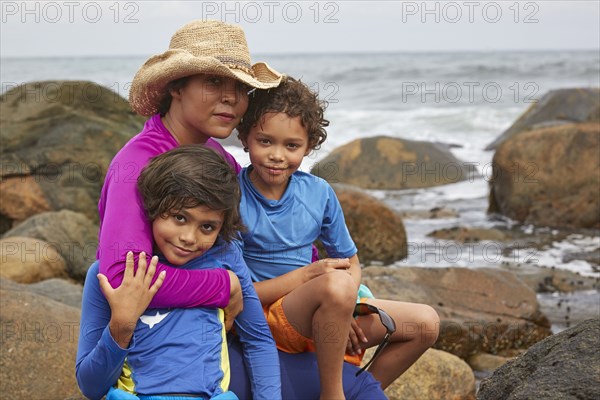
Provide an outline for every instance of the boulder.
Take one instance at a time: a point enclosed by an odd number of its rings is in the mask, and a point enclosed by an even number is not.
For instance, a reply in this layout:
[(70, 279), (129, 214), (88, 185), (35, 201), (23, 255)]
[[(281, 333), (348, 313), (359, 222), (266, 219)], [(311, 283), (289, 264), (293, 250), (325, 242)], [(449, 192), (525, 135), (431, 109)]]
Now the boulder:
[(79, 282), (83, 282), (88, 268), (96, 258), (98, 227), (83, 214), (68, 210), (63, 210), (55, 212), (46, 212), (32, 216), (22, 223), (4, 234), (3, 240), (16, 237), (26, 237), (38, 239), (48, 243), (66, 260), (66, 269), (68, 276)]
[(600, 364), (598, 360), (598, 350), (600, 346), (600, 320), (596, 318), (585, 321), (574, 327), (547, 338), (532, 347), (520, 357), (510, 361), (495, 371), (492, 376), (482, 381), (477, 398), (481, 400), (567, 399), (594, 400), (600, 398)]
[[(0, 211), (4, 216), (8, 215), (13, 219), (7, 226), (8, 230), (12, 224), (23, 220), (32, 215), (42, 212), (49, 211), (51, 207), (42, 190), (39, 184), (39, 177), (35, 177), (30, 175), (17, 178), (3, 176), (0, 181)], [(2, 167), (5, 168), (7, 164), (3, 162)]]
[(469, 357), (467, 361), (471, 368), (476, 371), (482, 371), (486, 372), (495, 370), (504, 364), (512, 358), (490, 354), (484, 353), (478, 353), (474, 355)]
[(556, 127), (535, 129), (521, 134), (502, 143), (497, 150), (493, 158), (493, 174), (490, 183), (490, 197), (489, 212), (500, 213), (522, 223), (563, 228), (600, 228), (600, 160), (598, 156), (600, 149), (600, 123), (589, 123), (587, 124), (570, 124)]
[(522, 282), (511, 272), (487, 268), (475, 269), (462, 268), (380, 267), (370, 267), (363, 269), (362, 280), (373, 292), (375, 297), (394, 300), (429, 304), (436, 309), (441, 319), (440, 335), (434, 347), (452, 353), (466, 360), (473, 354), (484, 353), (504, 355), (518, 349), (525, 349), (551, 334), (549, 321), (540, 311), (535, 292)]
[(79, 284), (67, 280), (54, 278), (28, 285), (30, 291), (50, 298), (58, 302), (77, 308), (81, 308), (82, 300), (83, 286)]
[(80, 310), (52, 300), (47, 297), (24, 291), (16, 291), (0, 287), (0, 322), (2, 334), (2, 350), (0, 360), (0, 391), (3, 397), (10, 399), (63, 399), (67, 397), (79, 397), (79, 391), (75, 377), (75, 362), (79, 330)]
[(55, 246), (42, 240), (25, 237), (16, 236), (7, 238), (0, 240), (0, 277), (22, 283), (32, 283), (56, 277), (61, 278), (67, 277), (66, 268), (66, 262), (60, 254)]
[[(470, 400), (475, 399), (475, 377), (470, 367), (461, 359), (451, 354), (439, 350), (429, 349), (400, 377), (393, 382), (385, 391), (386, 396), (391, 400), (418, 399), (439, 399)], [(373, 350), (369, 350), (363, 359), (368, 360)]]
[(401, 217), (384, 203), (358, 189), (348, 185), (334, 184), (333, 187), (342, 207), (347, 227), (358, 249), (358, 255), (361, 262), (366, 263), (377, 261), (387, 264), (407, 257), (407, 237)]
[(83, 288), (81, 284), (74, 283), (63, 279), (53, 278), (32, 284), (20, 284), (10, 280), (4, 279), (0, 279), (0, 288), (7, 290), (18, 291), (25, 291), (50, 298), (55, 301), (77, 308), (81, 308)]
[(471, 228), (461, 227), (444, 228), (430, 232), (427, 236), (438, 239), (455, 241), (461, 243), (471, 243), (483, 241), (487, 241), (502, 242), (507, 240), (510, 238), (504, 233), (497, 229)]
[(378, 136), (355, 140), (336, 149), (312, 168), (311, 173), (324, 179), (331, 183), (345, 183), (368, 189), (399, 189), (431, 187), (461, 181), (469, 178), (471, 172), (466, 164), (454, 157), (446, 147), (434, 143), (401, 139), (383, 136)]
[(584, 290), (596, 290), (600, 289), (600, 278), (588, 276), (584, 276), (576, 272), (562, 269), (542, 267), (538, 265), (523, 264), (510, 265), (502, 265), (502, 267), (516, 274), (520, 280), (521, 280), (537, 293), (546, 293), (563, 292), (567, 293)]
[(565, 89), (553, 90), (546, 94), (537, 102), (532, 105), (524, 114), (520, 116), (516, 122), (485, 148), (487, 150), (494, 150), (503, 142), (523, 132), (541, 127), (558, 126), (564, 124), (575, 122), (596, 122), (600, 121), (600, 89), (596, 88), (582, 88), (578, 89)]
[(107, 168), (114, 155), (127, 141), (142, 129), (144, 118), (135, 115), (130, 109), (128, 102), (113, 91), (91, 82), (79, 81), (48, 81), (29, 83), (14, 87), (0, 96), (0, 136), (2, 144), (0, 152), (1, 177), (0, 182), (0, 227), (5, 230), (30, 216), (43, 211), (69, 209), (81, 212), (93, 220), (97, 220), (97, 203)]
[(449, 219), (458, 218), (460, 214), (457, 210), (443, 206), (444, 207), (435, 207), (428, 210), (417, 210), (413, 209), (407, 210), (402, 210), (400, 213), (403, 219), (412, 219), (416, 220), (425, 219)]

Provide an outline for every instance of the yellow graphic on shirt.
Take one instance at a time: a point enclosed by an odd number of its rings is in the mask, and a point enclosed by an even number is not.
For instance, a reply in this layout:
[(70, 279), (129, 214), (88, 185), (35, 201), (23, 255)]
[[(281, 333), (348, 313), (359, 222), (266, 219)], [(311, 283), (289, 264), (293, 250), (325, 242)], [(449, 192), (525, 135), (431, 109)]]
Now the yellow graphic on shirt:
[(222, 325), (221, 333), (222, 337), (221, 344), (221, 369), (223, 373), (223, 378), (220, 385), (222, 391), (224, 392), (228, 391), (230, 382), (230, 369), (228, 349), (227, 342), (225, 326), (224, 314), (224, 310), (219, 308), (218, 313), (219, 320)]
[(117, 382), (116, 389), (120, 389), (132, 394), (136, 394), (135, 390), (135, 386), (134, 382), (132, 378), (132, 372), (130, 367), (126, 359), (123, 366), (121, 374)]

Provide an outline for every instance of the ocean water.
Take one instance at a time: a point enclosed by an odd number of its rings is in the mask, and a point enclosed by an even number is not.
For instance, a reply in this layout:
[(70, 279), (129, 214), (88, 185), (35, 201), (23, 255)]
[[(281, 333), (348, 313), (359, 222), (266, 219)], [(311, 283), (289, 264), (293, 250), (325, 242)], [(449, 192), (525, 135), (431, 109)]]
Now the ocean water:
[[(567, 236), (551, 231), (558, 239), (544, 248), (520, 249), (518, 254), (506, 252), (499, 243), (485, 242), (474, 245), (458, 245), (454, 243), (435, 242), (426, 234), (436, 229), (457, 226), (492, 228), (515, 226), (514, 220), (491, 218), (487, 213), (488, 179), (491, 175), (491, 160), (494, 153), (483, 149), (506, 129), (532, 104), (552, 89), (579, 87), (600, 87), (600, 54), (596, 51), (458, 52), (367, 54), (322, 54), (256, 55), (254, 59), (268, 62), (275, 69), (301, 79), (315, 89), (329, 104), (326, 116), (331, 121), (327, 141), (318, 152), (305, 159), (302, 170), (309, 170), (312, 165), (337, 147), (359, 138), (382, 135), (408, 139), (447, 143), (456, 157), (475, 166), (479, 176), (460, 183), (425, 189), (397, 191), (374, 191), (370, 192), (399, 211), (426, 210), (436, 207), (444, 207), (456, 210), (458, 216), (444, 219), (404, 219), (409, 241), (409, 257), (396, 265), (434, 266), (497, 267), (505, 263), (530, 263), (573, 270), (587, 275), (600, 276), (588, 262), (580, 260), (566, 261), (570, 253), (584, 252), (600, 248), (600, 238), (596, 232), (576, 232)], [(115, 57), (2, 59), (0, 67), (1, 92), (20, 83), (39, 80), (89, 80), (103, 85), (126, 97), (132, 77), (147, 56)], [(248, 163), (247, 155), (238, 147), (229, 145), (228, 149), (243, 165)], [(526, 234), (549, 230), (542, 227), (516, 226)]]

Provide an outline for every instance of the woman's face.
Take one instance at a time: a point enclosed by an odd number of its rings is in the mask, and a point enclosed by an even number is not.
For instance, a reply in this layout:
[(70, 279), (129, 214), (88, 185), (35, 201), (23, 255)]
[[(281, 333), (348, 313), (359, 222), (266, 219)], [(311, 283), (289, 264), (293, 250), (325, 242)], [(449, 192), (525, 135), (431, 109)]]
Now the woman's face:
[(228, 137), (232, 131), (239, 123), (248, 106), (248, 92), (250, 87), (234, 79), (216, 75), (199, 74), (190, 77), (185, 86), (180, 89), (171, 91), (173, 99), (168, 114), (168, 123), (173, 126), (167, 126), (174, 134), (181, 145), (186, 144), (204, 144), (209, 137), (221, 139)]

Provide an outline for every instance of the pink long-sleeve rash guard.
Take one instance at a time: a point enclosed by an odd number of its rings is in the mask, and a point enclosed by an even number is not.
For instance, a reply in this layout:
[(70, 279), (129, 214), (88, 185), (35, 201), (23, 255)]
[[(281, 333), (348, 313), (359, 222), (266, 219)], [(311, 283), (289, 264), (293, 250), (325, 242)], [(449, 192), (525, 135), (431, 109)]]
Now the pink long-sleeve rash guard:
[[(137, 180), (142, 170), (152, 158), (178, 146), (178, 144), (162, 123), (159, 115), (155, 115), (147, 121), (142, 131), (128, 142), (117, 154), (111, 162), (105, 180), (98, 206), (100, 222), (97, 258), (100, 263), (100, 272), (107, 276), (109, 281), (113, 287), (119, 287), (124, 275), (126, 254), (131, 250), (134, 254), (136, 267), (140, 251), (144, 251), (149, 256), (153, 254), (153, 245), (151, 224), (145, 216), (142, 200), (137, 188)], [(156, 275), (161, 271), (166, 270), (166, 278), (162, 286), (151, 302), (150, 307), (157, 308), (166, 308), (171, 307), (184, 308), (203, 306), (223, 308), (229, 303), (230, 283), (227, 271), (223, 269), (205, 270), (182, 270), (158, 263)], [(205, 145), (212, 148), (224, 156), (238, 173), (241, 167), (230, 154), (216, 141), (209, 139)]]

